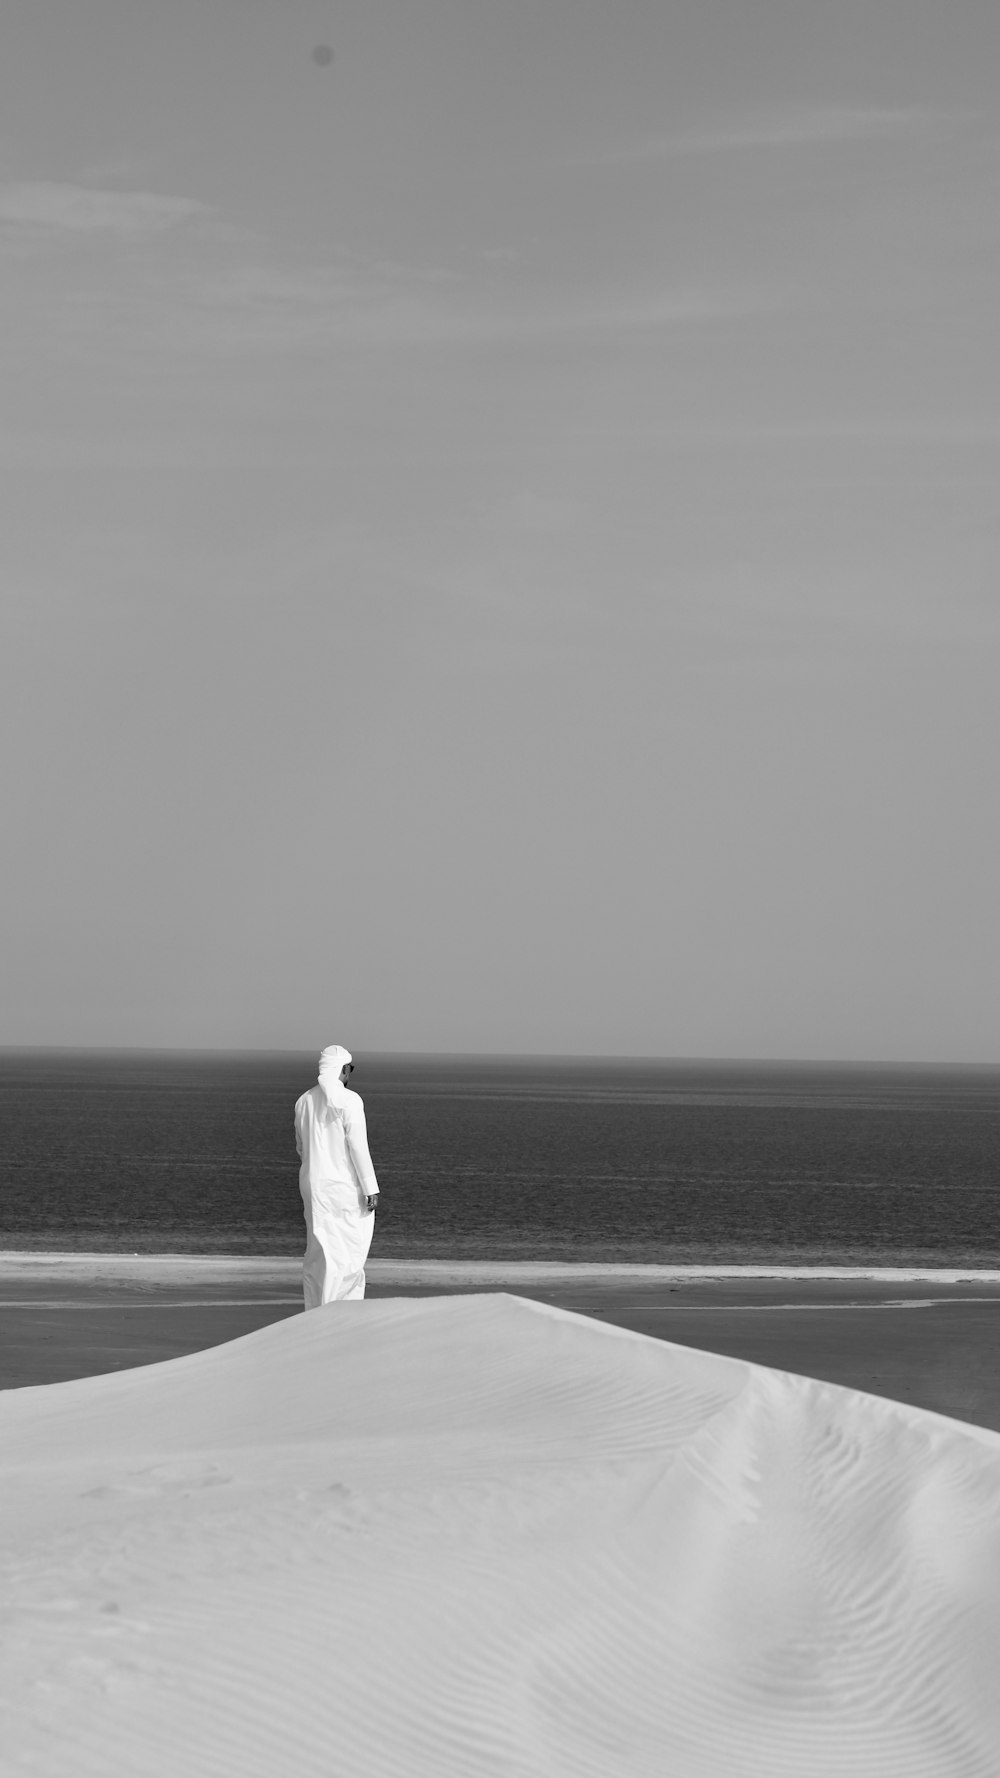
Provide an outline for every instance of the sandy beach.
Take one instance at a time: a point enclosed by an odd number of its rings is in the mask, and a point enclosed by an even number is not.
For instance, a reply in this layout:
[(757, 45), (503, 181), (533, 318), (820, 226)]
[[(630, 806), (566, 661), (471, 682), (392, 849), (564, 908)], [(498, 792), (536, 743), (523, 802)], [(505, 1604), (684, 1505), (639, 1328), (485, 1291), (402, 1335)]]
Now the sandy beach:
[[(644, 1318), (702, 1340), (729, 1325), (792, 1326), (792, 1318), (903, 1328), (988, 1309), (996, 1296), (974, 1279), (981, 1304), (919, 1281), (932, 1308), (875, 1306), (893, 1280), (870, 1280), (862, 1308), (846, 1306), (863, 1281), (812, 1281), (795, 1310), (786, 1280), (690, 1282), (676, 1310), (606, 1280), (544, 1286), (586, 1291), (589, 1314), (490, 1289), (388, 1295), (302, 1315), (283, 1295), (288, 1269), (243, 1268), (200, 1279), (182, 1262), (168, 1281), (66, 1267), (54, 1295), (51, 1276), (8, 1278), (8, 1316), (55, 1316), (50, 1365), (90, 1320), (105, 1330), (76, 1361), (120, 1364), (114, 1373), (0, 1393), (0, 1567), (11, 1634), (0, 1663), (7, 1771), (19, 1778), (269, 1778), (357, 1773), (376, 1778), (759, 1778), (986, 1778), (995, 1771), (1000, 1719), (996, 1650), (1000, 1628), (1000, 1435), (919, 1409), (629, 1331), (611, 1317)], [(146, 1318), (143, 1350), (220, 1336), (253, 1314), (269, 1324), (169, 1363), (137, 1368), (134, 1329)]]
[[(1000, 1430), (1000, 1276), (994, 1273), (893, 1270), (858, 1272), (774, 1269), (771, 1274), (684, 1268), (373, 1261), (369, 1268), (369, 1300), (505, 1291), (668, 1341), (822, 1379)], [(225, 1259), (184, 1256), (29, 1255), (0, 1255), (0, 1389), (62, 1381), (175, 1358), (233, 1339), (301, 1312), (300, 1264), (292, 1259)]]

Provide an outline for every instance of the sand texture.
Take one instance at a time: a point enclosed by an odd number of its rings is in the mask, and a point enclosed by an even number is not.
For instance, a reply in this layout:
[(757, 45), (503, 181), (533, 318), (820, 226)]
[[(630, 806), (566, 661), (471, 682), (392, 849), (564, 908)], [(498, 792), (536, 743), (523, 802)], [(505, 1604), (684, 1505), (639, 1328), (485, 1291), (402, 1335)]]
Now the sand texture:
[(518, 1297), (479, 1295), (347, 1303), (277, 1322), (239, 1340), (157, 1365), (0, 1396), (5, 1649), (0, 1675), (5, 1773), (34, 1778), (338, 1778), (830, 1778), (997, 1778), (1000, 1737), (1000, 1435), (859, 1393), (653, 1339)]
[[(376, 1261), (369, 1268), (369, 1299), (506, 1290), (668, 1341), (810, 1376), (1000, 1430), (1000, 1274), (909, 1269), (740, 1269), (520, 1263), (504, 1264)], [(180, 1255), (0, 1254), (0, 1390), (63, 1381), (179, 1357), (230, 1340), (302, 1311), (301, 1260)]]

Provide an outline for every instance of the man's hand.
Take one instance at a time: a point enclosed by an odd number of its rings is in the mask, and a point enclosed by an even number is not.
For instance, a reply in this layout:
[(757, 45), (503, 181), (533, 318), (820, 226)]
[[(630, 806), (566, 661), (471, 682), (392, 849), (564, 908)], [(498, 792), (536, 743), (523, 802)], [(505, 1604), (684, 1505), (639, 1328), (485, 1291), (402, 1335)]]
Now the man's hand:
[(372, 1212), (375, 1210), (379, 1200), (380, 1194), (377, 1192), (366, 1196), (366, 1212)]

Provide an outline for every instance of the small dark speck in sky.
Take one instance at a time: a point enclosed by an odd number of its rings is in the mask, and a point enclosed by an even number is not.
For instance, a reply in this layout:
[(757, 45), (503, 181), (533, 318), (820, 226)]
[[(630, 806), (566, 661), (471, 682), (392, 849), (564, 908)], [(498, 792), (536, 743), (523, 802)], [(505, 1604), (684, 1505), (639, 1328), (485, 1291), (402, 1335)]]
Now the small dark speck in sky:
[(334, 59), (334, 51), (328, 44), (317, 44), (311, 52), (311, 58), (314, 63), (322, 67), (330, 66)]

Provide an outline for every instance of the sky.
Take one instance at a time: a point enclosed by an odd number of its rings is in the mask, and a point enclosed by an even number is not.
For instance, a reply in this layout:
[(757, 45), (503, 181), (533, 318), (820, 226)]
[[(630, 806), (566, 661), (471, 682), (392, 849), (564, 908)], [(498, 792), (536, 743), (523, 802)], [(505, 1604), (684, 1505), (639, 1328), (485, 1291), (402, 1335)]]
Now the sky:
[(6, 0), (0, 83), (0, 714), (4, 784), (2, 1044), (268, 1047), (1000, 1063), (1000, 866), (995, 765), (1000, 737), (1000, 352), (1000, 8), (984, 0), (248, 0)]

